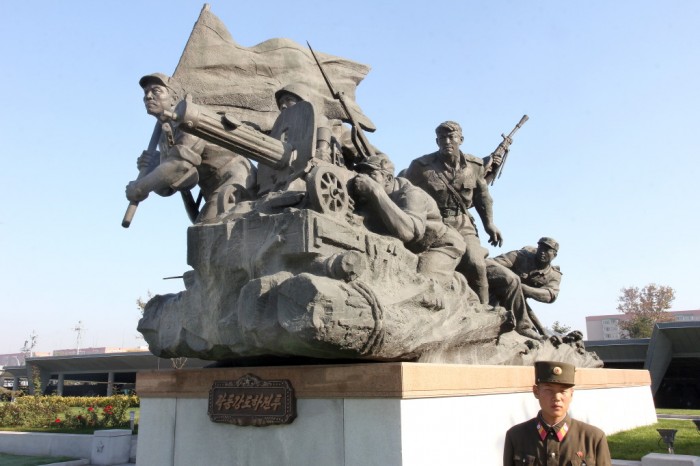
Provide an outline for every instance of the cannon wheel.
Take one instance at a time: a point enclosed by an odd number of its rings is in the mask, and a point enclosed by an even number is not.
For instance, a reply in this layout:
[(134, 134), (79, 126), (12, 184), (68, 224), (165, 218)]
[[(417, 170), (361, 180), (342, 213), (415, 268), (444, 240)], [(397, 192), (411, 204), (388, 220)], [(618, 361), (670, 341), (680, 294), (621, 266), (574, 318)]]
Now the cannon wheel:
[(332, 167), (316, 166), (310, 173), (307, 179), (307, 186), (312, 208), (324, 214), (343, 215), (349, 210), (350, 200), (349, 194), (346, 183), (337, 175)]

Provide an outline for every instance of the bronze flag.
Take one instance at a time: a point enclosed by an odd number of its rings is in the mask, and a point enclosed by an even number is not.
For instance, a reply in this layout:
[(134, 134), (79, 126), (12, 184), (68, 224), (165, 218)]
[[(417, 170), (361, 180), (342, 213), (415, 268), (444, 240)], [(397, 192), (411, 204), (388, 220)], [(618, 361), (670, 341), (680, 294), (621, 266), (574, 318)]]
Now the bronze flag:
[[(252, 47), (245, 47), (236, 43), (222, 22), (205, 5), (192, 31), (173, 76), (196, 103), (208, 106), (214, 111), (230, 113), (241, 121), (252, 123), (264, 131), (269, 131), (279, 113), (274, 96), (275, 92), (291, 83), (303, 83), (309, 88), (313, 102), (323, 115), (331, 119), (348, 120), (337, 100), (332, 97), (314, 60), (307, 48), (289, 39), (270, 39)], [(343, 58), (321, 53), (317, 53), (322, 64), (338, 91), (344, 92), (355, 112), (355, 116), (362, 127), (369, 131), (374, 131), (374, 125), (355, 103), (355, 89), (369, 71), (370, 67)]]

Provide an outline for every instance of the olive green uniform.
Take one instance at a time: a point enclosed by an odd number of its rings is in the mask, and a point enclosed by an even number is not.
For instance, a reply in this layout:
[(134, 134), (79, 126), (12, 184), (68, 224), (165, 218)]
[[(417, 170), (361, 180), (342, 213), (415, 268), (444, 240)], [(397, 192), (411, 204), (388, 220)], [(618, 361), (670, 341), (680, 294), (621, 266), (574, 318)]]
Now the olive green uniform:
[(569, 415), (556, 426), (547, 426), (539, 416), (515, 426), (507, 431), (504, 448), (503, 466), (523, 465), (534, 466), (611, 466), (611, 459), (605, 434), (597, 427), (572, 419)]

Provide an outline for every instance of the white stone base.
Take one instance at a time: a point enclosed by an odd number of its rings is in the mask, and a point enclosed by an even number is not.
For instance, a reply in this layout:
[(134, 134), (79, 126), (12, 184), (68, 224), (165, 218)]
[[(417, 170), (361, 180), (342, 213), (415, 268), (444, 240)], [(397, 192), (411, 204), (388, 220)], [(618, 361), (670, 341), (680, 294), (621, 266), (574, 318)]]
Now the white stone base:
[(63, 434), (41, 433), (19, 432), (2, 432), (0, 435), (0, 452), (11, 454), (20, 455), (53, 456), (65, 456), (79, 458), (89, 458), (92, 441), (93, 436), (88, 434)]
[[(460, 375), (481, 377), (479, 390), (468, 389), (463, 391), (482, 393), (445, 396), (418, 397), (419, 384), (430, 385), (430, 380), (402, 378), (406, 387), (402, 396), (372, 396), (369, 392), (363, 397), (303, 397), (298, 392), (297, 417), (290, 425), (262, 427), (242, 427), (211, 422), (207, 415), (207, 398), (191, 393), (149, 397), (148, 387), (142, 386), (141, 408), (137, 465), (182, 466), (195, 464), (243, 466), (254, 465), (390, 466), (457, 465), (496, 465), (501, 463), (505, 432), (510, 427), (537, 414), (538, 403), (532, 394), (526, 391), (517, 376), (510, 393), (503, 382), (514, 381), (500, 370), (494, 370), (490, 389), (483, 385), (489, 385), (488, 367), (453, 366), (443, 370), (453, 372), (447, 379), (462, 383)], [(580, 388), (575, 391), (572, 414), (575, 418), (597, 425), (609, 434), (657, 422), (649, 385), (618, 384), (610, 387)], [(324, 383), (334, 380), (342, 384), (341, 375), (327, 373)], [(249, 368), (244, 371), (269, 378), (259, 374), (269, 369)], [(387, 391), (386, 380), (382, 380), (376, 391)], [(426, 369), (423, 376), (430, 377), (434, 369)], [(423, 387), (425, 393), (434, 393), (435, 388)], [(238, 372), (232, 371), (230, 379), (235, 379)], [(201, 381), (202, 371), (195, 377)], [(220, 379), (223, 372), (213, 376)]]
[(641, 463), (642, 466), (700, 466), (700, 457), (687, 455), (675, 455), (667, 454), (651, 453), (643, 457)]
[[(93, 456), (95, 445), (95, 439), (99, 437), (104, 439), (105, 435), (116, 435), (104, 433), (109, 432), (115, 432), (115, 430), (99, 430), (92, 434), (39, 433), (27, 432), (0, 432), (0, 452), (18, 455), (45, 456), (65, 456), (86, 459), (77, 461), (74, 464), (96, 464), (110, 465), (128, 463), (131, 458), (135, 458), (137, 447), (137, 436), (131, 434), (130, 430), (118, 430), (120, 454), (112, 462), (99, 462), (99, 458), (93, 457), (93, 461), (88, 460)], [(124, 461), (124, 449), (126, 449), (126, 458)], [(112, 461), (112, 456), (107, 460)]]
[(113, 465), (127, 463), (129, 459), (131, 447), (131, 439), (132, 435), (131, 430), (125, 429), (108, 429), (94, 432), (91, 453), (91, 465)]

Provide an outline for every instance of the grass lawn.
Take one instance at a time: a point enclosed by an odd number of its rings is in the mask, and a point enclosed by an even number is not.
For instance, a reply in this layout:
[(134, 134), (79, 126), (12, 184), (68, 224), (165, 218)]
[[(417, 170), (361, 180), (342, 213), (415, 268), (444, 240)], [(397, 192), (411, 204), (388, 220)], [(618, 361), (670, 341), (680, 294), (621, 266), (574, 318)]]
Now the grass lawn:
[(23, 456), (0, 453), (0, 464), (4, 466), (37, 466), (60, 462), (64, 462), (78, 459), (80, 458), (64, 457), (36, 456)]
[(683, 415), (687, 415), (700, 416), (700, 410), (682, 409), (656, 409), (657, 414), (666, 414)]
[[(692, 421), (680, 420), (660, 419), (658, 423), (607, 436), (612, 458), (619, 459), (640, 461), (642, 457), (649, 453), (669, 453), (667, 448), (656, 429), (674, 429), (678, 431), (675, 437), (674, 450), (676, 454), (700, 456), (700, 434)], [(668, 414), (682, 414), (677, 410), (669, 410)]]

